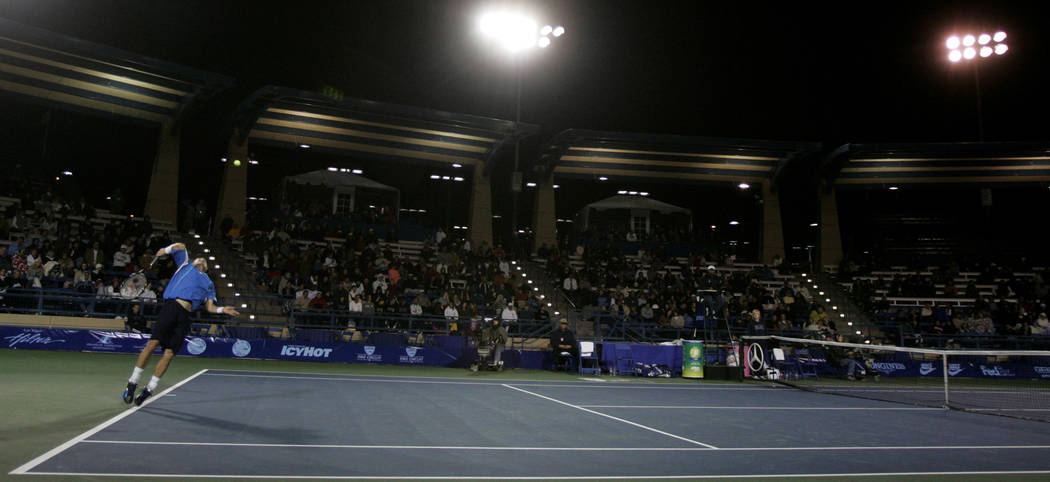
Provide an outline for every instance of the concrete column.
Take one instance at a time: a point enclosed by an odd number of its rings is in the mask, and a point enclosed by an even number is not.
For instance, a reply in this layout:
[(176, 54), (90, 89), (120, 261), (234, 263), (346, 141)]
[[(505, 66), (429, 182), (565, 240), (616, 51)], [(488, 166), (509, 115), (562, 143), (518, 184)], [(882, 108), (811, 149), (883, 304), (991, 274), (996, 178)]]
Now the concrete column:
[(837, 209), (837, 203), (834, 188), (826, 190), (821, 187), (820, 192), (820, 252), (818, 269), (822, 269), (824, 265), (833, 265), (838, 266), (843, 256), (843, 251)]
[(553, 187), (553, 177), (538, 182), (534, 209), (533, 224), (533, 230), (535, 234), (535, 244), (532, 248), (533, 253), (545, 244), (552, 248), (557, 246), (555, 191)]
[(784, 260), (785, 252), (782, 220), (778, 194), (771, 189), (772, 181), (762, 181), (763, 217), (761, 235), (761, 261), (767, 264), (771, 263), (774, 257), (778, 255)]
[(246, 216), (247, 181), (248, 156), (247, 144), (236, 144), (236, 133), (231, 137), (226, 156), (227, 161), (224, 168), (223, 182), (221, 186), (213, 223), (213, 233), (218, 234), (218, 227), (224, 217), (228, 215), (238, 227), (244, 227)]
[(471, 213), (470, 238), (473, 247), (479, 247), (483, 242), (493, 247), (492, 224), (492, 197), (490, 176), (484, 173), (484, 166), (482, 162), (474, 165), (472, 180)]
[(168, 222), (176, 226), (178, 211), (178, 197), (180, 150), (180, 143), (181, 137), (179, 132), (172, 132), (172, 123), (168, 121), (161, 124), (158, 140), (158, 145), (145, 206), (143, 212), (155, 221)]

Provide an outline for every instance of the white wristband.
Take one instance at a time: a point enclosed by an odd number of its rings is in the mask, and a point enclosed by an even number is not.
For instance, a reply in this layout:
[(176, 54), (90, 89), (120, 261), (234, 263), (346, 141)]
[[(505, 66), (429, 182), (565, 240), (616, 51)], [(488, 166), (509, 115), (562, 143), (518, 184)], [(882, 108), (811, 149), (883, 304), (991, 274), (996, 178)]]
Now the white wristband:
[(215, 313), (218, 314), (223, 314), (224, 310), (224, 307), (219, 306), (221, 307), (216, 307), (216, 309)]
[(166, 254), (171, 254), (172, 248), (175, 245), (173, 244), (164, 248), (165, 255)]

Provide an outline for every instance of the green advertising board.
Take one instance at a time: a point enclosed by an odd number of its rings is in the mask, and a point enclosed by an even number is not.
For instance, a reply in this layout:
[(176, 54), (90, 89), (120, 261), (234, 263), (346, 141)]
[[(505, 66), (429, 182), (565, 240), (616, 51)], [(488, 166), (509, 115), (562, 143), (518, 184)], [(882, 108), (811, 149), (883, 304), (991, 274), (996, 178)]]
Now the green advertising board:
[(704, 368), (703, 343), (700, 341), (683, 341), (683, 363), (682, 378), (704, 378)]

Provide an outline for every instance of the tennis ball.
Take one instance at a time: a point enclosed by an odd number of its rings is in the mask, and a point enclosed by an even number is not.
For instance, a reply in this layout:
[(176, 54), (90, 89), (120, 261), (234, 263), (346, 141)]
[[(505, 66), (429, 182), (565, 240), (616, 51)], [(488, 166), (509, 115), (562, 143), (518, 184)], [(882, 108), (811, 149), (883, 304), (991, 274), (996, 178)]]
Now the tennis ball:
[(234, 160), (233, 162), (234, 166), (239, 167), (241, 165), (241, 161), (239, 160)]

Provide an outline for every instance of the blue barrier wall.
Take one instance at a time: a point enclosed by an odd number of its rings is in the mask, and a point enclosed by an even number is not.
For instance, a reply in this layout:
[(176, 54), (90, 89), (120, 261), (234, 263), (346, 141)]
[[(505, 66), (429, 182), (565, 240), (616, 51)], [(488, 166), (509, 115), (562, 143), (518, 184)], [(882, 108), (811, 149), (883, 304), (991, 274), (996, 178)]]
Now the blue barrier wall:
[[(222, 358), (245, 358), (302, 361), (322, 361), (344, 363), (363, 363), (455, 367), (466, 367), (476, 358), (476, 349), (463, 338), (454, 336), (434, 337), (427, 346), (377, 345), (350, 343), (333, 343), (272, 339), (247, 339), (188, 336), (177, 355)], [(139, 353), (149, 340), (149, 335), (119, 331), (64, 329), (0, 326), (0, 348), (125, 353)], [(550, 352), (507, 350), (502, 354), (506, 368), (545, 369), (551, 366)]]

